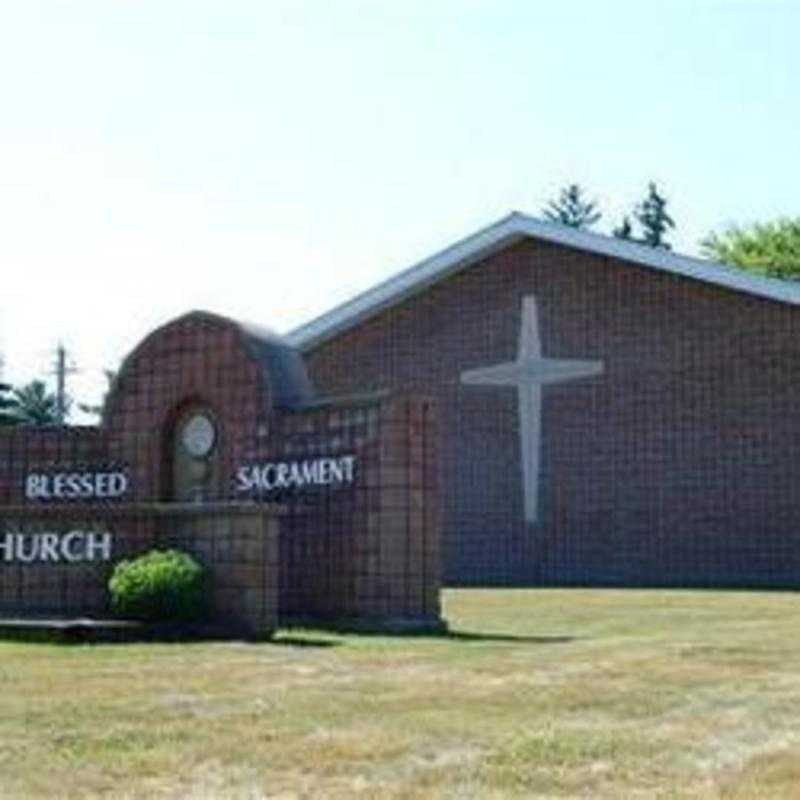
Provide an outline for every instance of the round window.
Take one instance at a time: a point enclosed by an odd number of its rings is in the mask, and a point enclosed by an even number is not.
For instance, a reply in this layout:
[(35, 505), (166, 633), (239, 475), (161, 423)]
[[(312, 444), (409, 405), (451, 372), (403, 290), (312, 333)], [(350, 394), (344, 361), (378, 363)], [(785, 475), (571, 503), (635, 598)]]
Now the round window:
[(190, 417), (183, 426), (181, 432), (181, 441), (186, 452), (194, 458), (204, 458), (210, 454), (216, 442), (216, 430), (213, 422), (207, 415), (199, 413)]

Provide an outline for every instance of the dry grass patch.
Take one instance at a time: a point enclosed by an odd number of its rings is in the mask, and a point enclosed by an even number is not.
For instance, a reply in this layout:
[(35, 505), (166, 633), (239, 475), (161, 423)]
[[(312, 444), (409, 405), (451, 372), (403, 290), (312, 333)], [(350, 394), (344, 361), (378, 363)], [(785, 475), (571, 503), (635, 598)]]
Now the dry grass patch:
[(445, 612), (457, 635), (449, 637), (383, 637), (283, 631), (273, 643), (103, 646), (60, 646), (0, 642), (0, 798), (243, 798), (494, 798), (517, 797), (684, 798), (800, 798), (800, 644), (795, 634), (800, 601), (790, 593), (539, 590), (464, 590), (445, 593)]
[(753, 797), (769, 797), (775, 800), (795, 800), (800, 797), (800, 749), (785, 749), (780, 751), (761, 754), (748, 759), (745, 764), (721, 780), (721, 799), (726, 800), (746, 800)]

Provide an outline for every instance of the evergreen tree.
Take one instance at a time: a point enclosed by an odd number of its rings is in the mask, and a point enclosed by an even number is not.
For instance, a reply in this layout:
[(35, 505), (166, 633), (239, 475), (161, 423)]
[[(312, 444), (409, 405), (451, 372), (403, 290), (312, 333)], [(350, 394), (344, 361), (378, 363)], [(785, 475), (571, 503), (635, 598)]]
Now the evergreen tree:
[(665, 241), (665, 236), (669, 230), (675, 227), (674, 221), (666, 210), (667, 201), (657, 190), (656, 183), (650, 182), (647, 197), (635, 208), (634, 215), (642, 229), (641, 242), (656, 248), (671, 249), (671, 245)]
[(13, 390), (13, 398), (16, 404), (16, 411), (22, 423), (32, 425), (50, 425), (59, 424), (58, 402), (55, 393), (49, 392), (43, 380), (35, 380), (24, 386)]
[(629, 217), (626, 215), (623, 219), (622, 224), (613, 230), (613, 235), (617, 238), (627, 240), (633, 240), (632, 231), (632, 226)]
[(545, 218), (552, 222), (563, 224), (575, 228), (589, 228), (598, 222), (602, 214), (597, 210), (595, 202), (584, 199), (583, 191), (579, 185), (573, 183), (561, 191), (557, 200), (551, 200), (543, 211)]

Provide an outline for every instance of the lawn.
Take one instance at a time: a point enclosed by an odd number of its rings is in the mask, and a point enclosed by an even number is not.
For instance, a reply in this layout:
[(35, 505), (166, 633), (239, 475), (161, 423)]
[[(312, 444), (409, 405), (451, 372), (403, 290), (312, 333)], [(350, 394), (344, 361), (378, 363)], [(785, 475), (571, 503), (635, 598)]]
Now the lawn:
[(549, 590), (459, 590), (444, 594), (445, 613), (454, 632), (448, 637), (380, 637), (282, 630), (271, 644), (228, 643), (72, 646), (0, 642), (0, 798), (165, 798), (499, 798), (503, 797), (714, 798), (800, 798), (800, 596), (788, 593)]

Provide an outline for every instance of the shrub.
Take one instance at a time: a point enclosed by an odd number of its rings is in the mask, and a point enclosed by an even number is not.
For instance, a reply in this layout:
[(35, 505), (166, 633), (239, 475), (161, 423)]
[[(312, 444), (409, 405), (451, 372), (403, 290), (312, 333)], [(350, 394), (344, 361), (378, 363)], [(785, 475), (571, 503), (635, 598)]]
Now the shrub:
[(191, 621), (200, 619), (205, 611), (205, 578), (203, 568), (188, 554), (175, 550), (160, 551), (154, 550), (144, 555), (117, 563), (109, 582), (112, 608), (119, 615), (151, 621)]

